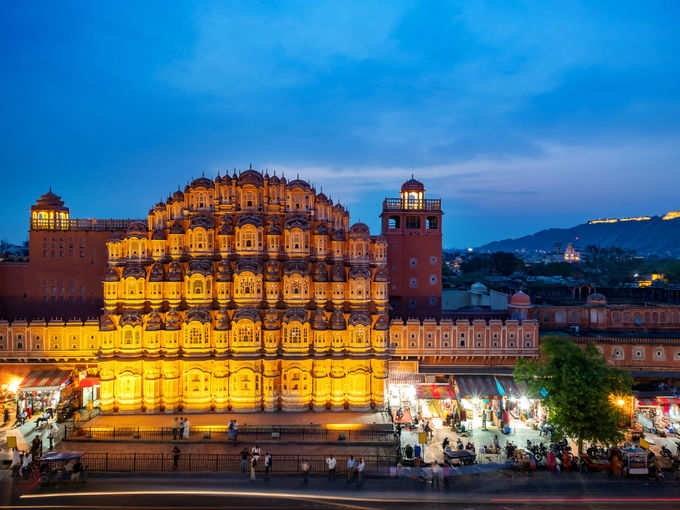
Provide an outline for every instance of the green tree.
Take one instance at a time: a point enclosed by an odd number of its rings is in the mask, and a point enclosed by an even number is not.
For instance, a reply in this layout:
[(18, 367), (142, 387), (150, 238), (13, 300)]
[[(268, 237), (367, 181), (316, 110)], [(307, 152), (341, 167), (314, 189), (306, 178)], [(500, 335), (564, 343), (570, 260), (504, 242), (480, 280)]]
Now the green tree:
[(624, 437), (619, 425), (623, 417), (621, 411), (613, 401), (613, 396), (630, 395), (632, 386), (632, 377), (625, 372), (609, 366), (603, 356), (591, 343), (583, 350), (577, 344), (567, 339), (555, 337), (541, 338), (541, 358), (537, 360), (520, 360), (516, 366), (514, 375), (517, 380), (525, 381), (533, 393), (543, 395), (549, 420), (560, 434), (576, 439), (580, 456), (584, 441), (607, 444), (618, 442)]

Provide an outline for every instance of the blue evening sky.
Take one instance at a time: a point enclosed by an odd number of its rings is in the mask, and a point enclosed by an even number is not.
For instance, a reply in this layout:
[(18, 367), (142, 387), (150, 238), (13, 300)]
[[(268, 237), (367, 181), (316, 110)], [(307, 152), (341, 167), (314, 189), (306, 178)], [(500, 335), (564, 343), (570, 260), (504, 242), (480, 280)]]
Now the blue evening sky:
[(397, 195), (400, 184), (414, 172), (432, 196), (444, 199), (445, 247), (466, 247), (555, 226), (570, 226), (594, 217), (653, 214), (680, 208), (680, 3), (676, 1), (457, 2), (359, 1), (255, 2), (241, 2), (3, 2), (0, 6), (0, 168), (4, 190), (0, 215), (0, 238), (19, 243), (27, 238), (29, 206), (51, 186), (66, 202), (74, 217), (143, 217), (153, 204), (204, 171), (209, 177), (224, 169), (255, 167), (303, 177), (349, 207), (353, 221), (362, 220), (377, 234), (382, 198)]

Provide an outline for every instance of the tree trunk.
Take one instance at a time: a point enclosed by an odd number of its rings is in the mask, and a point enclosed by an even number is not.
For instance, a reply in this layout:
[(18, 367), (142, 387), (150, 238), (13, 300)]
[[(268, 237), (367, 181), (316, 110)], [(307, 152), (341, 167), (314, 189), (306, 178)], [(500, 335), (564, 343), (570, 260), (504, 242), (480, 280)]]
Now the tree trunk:
[(578, 443), (578, 454), (580, 458), (582, 455), (583, 442), (583, 438), (579, 436), (578, 440), (577, 445)]

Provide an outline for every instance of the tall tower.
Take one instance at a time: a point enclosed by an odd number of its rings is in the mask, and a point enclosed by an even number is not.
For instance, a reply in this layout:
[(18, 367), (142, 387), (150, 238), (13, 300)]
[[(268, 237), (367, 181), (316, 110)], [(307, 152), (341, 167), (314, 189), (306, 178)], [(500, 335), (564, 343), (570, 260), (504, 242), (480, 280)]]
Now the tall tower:
[(388, 269), (390, 277), (390, 303), (394, 312), (403, 316), (436, 314), (441, 311), (442, 277), (442, 231), (441, 227), (442, 213), (440, 199), (424, 199), (425, 189), (423, 184), (412, 177), (402, 185), (400, 198), (386, 198), (383, 203), (382, 217), (382, 235), (386, 238), (388, 246), (387, 257)]

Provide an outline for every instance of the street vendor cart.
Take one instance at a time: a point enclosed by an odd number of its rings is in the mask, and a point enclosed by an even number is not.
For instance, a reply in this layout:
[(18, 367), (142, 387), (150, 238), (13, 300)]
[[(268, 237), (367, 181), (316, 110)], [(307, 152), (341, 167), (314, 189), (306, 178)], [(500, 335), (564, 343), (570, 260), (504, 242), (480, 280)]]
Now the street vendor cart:
[(649, 469), (647, 461), (648, 451), (642, 448), (630, 448), (622, 450), (623, 460), (623, 472), (625, 476), (630, 476), (649, 475)]
[(451, 466), (467, 465), (476, 463), (476, 457), (475, 453), (469, 450), (459, 450), (447, 449), (444, 453), (444, 459), (447, 464)]
[(40, 459), (39, 468), (40, 475), (39, 480), (41, 486), (44, 487), (54, 486), (59, 487), (67, 485), (80, 484), (86, 483), (87, 479), (87, 472), (81, 461), (84, 452), (64, 451), (62, 452), (50, 452)]

